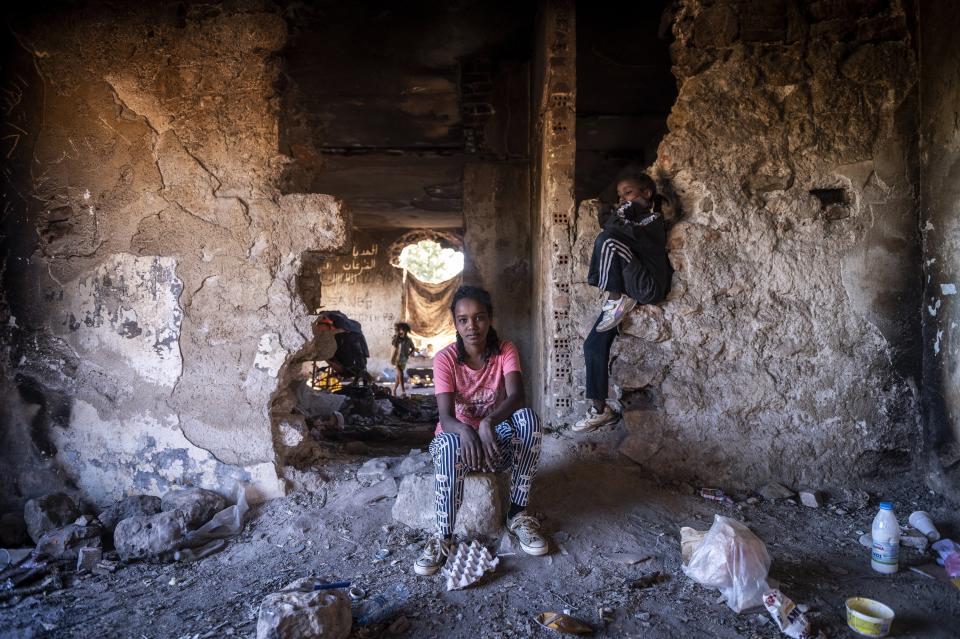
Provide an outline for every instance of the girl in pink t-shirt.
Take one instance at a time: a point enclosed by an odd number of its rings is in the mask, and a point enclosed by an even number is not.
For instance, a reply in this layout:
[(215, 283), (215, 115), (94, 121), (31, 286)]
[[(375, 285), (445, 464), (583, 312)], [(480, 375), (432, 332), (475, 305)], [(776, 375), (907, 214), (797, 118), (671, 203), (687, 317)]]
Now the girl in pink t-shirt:
[(518, 352), (511, 342), (500, 339), (492, 326), (493, 307), (489, 293), (478, 287), (462, 286), (455, 293), (451, 307), (458, 340), (439, 352), (434, 358), (434, 381), (439, 413), (439, 421), (435, 437), (429, 448), (435, 462), (437, 534), (429, 539), (415, 566), (416, 574), (429, 575), (436, 573), (445, 562), (452, 548), (456, 514), (463, 498), (464, 475), (470, 471), (499, 471), (511, 468), (511, 504), (507, 516), (507, 527), (525, 552), (532, 555), (546, 555), (549, 545), (539, 531), (540, 523), (525, 511), (540, 455), (541, 429), (540, 420), (531, 408), (526, 408)]

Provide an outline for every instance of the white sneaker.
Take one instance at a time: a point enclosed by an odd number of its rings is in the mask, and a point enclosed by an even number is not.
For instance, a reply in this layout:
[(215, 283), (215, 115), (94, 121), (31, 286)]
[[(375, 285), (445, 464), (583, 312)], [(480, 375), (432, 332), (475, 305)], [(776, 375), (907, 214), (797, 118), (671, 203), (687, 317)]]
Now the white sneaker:
[(530, 555), (540, 556), (548, 553), (549, 546), (547, 541), (540, 532), (540, 523), (535, 517), (521, 512), (508, 521), (507, 526), (509, 532), (516, 538), (524, 552)]
[(453, 547), (453, 542), (445, 540), (436, 536), (431, 536), (428, 540), (421, 554), (415, 562), (414, 569), (416, 574), (424, 576), (429, 576), (435, 574), (445, 564), (450, 553)]
[(597, 411), (594, 406), (590, 406), (585, 417), (578, 421), (571, 427), (571, 431), (576, 432), (591, 432), (605, 425), (614, 423), (621, 418), (620, 414), (612, 410), (609, 406), (605, 405), (602, 412)]
[(602, 317), (596, 327), (596, 332), (606, 332), (618, 326), (626, 316), (637, 304), (636, 300), (622, 294), (618, 300), (606, 300), (603, 305), (602, 310)]

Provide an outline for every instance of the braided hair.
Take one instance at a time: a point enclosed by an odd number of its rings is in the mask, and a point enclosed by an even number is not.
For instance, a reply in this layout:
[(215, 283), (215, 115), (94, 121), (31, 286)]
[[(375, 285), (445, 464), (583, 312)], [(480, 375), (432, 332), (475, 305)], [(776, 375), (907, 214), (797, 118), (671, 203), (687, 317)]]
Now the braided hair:
[[(490, 294), (482, 288), (468, 285), (459, 287), (454, 294), (450, 308), (451, 314), (455, 316), (456, 304), (463, 299), (471, 299), (478, 302), (485, 307), (488, 314), (492, 317), (493, 313), (493, 307)], [(491, 325), (487, 335), (483, 357), (485, 363), (490, 357), (500, 353), (500, 340), (495, 330)], [(456, 335), (457, 357), (457, 362), (461, 364), (465, 363), (467, 355), (463, 340), (458, 330)]]

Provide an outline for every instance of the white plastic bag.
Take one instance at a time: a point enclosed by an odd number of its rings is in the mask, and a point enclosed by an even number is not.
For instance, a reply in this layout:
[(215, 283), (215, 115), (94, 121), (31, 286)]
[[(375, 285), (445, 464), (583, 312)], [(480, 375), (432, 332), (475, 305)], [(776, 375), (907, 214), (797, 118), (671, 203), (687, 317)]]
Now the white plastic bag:
[(690, 557), (690, 561), (683, 569), (686, 575), (702, 585), (719, 589), (729, 607), (737, 612), (763, 604), (763, 594), (769, 590), (766, 580), (771, 560), (763, 542), (742, 523), (716, 514), (714, 523), (703, 540)]

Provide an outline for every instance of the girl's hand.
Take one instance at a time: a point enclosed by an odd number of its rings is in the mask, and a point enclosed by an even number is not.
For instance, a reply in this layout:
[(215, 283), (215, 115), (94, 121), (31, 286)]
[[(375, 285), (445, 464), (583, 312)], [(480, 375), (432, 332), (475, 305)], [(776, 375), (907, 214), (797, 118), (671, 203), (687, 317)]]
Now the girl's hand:
[(478, 432), (485, 458), (485, 466), (488, 471), (494, 472), (500, 453), (496, 439), (496, 435), (489, 419), (485, 418), (479, 424)]

